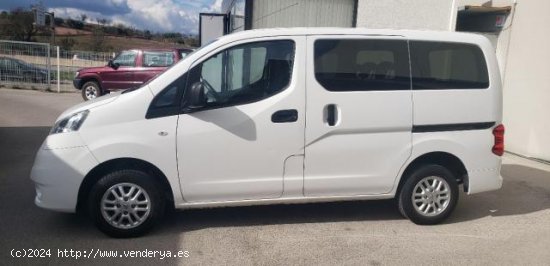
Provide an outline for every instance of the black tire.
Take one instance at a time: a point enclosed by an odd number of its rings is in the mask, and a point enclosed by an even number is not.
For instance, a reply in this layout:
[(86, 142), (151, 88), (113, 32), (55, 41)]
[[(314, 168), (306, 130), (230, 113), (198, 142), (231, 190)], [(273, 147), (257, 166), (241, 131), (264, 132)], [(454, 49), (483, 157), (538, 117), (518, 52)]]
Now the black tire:
[(99, 86), (97, 82), (93, 81), (88, 81), (81, 86), (81, 94), (84, 100), (87, 101), (103, 95), (103, 93), (100, 86)]
[[(99, 229), (106, 234), (112, 237), (120, 238), (135, 237), (140, 236), (151, 230), (156, 223), (163, 217), (165, 208), (165, 200), (161, 189), (151, 176), (143, 171), (135, 170), (119, 170), (104, 176), (93, 186), (89, 195), (88, 206), (90, 215)], [(136, 207), (144, 209), (146, 205), (142, 205), (131, 199), (132, 195), (124, 196), (119, 202), (111, 193), (107, 194), (110, 189), (114, 188), (118, 189), (118, 186), (123, 186), (123, 192), (129, 192), (132, 184), (136, 190), (143, 189), (144, 193), (142, 193), (135, 199), (143, 201), (147, 195), (150, 202), (148, 212), (142, 211), (136, 212)], [(130, 218), (120, 218), (124, 215), (131, 216), (132, 220), (140, 221), (132, 215), (133, 211), (137, 215), (143, 215), (143, 220), (135, 226), (131, 225), (124, 228), (116, 225), (117, 221), (109, 222), (105, 216), (112, 215), (113, 220), (117, 220), (122, 219), (119, 224), (130, 223)], [(106, 210), (105, 215), (102, 209), (103, 199), (106, 194), (106, 199), (122, 203), (103, 205), (107, 208), (116, 208), (116, 210)], [(117, 194), (123, 195), (121, 192)], [(117, 216), (117, 211), (120, 215)]]
[[(445, 167), (438, 165), (424, 165), (414, 170), (410, 175), (403, 177), (406, 178), (402, 186), (398, 196), (398, 206), (399, 210), (403, 216), (409, 219), (416, 224), (423, 225), (431, 225), (440, 223), (450, 215), (456, 206), (459, 197), (458, 184), (455, 175)], [(428, 183), (423, 183), (429, 185), (431, 181), (443, 183), (441, 188), (435, 190), (431, 186), (423, 186), (418, 184), (422, 181), (428, 181)], [(423, 202), (418, 202), (416, 207), (413, 202), (413, 193), (417, 192), (421, 192), (425, 187), (428, 194), (424, 196), (417, 196), (418, 200)], [(445, 181), (448, 189), (446, 194), (444, 188), (445, 184)], [(447, 195), (450, 197), (446, 202), (445, 199)], [(423, 209), (422, 206), (428, 206)], [(427, 205), (423, 205), (425, 201)]]

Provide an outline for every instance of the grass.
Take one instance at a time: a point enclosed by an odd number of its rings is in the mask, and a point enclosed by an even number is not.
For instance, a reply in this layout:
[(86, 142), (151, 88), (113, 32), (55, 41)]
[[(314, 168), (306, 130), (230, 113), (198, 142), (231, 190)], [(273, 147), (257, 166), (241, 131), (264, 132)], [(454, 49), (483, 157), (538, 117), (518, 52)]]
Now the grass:
[[(175, 43), (162, 42), (158, 41), (139, 38), (125, 37), (109, 36), (105, 36), (103, 42), (103, 47), (110, 52), (116, 52), (127, 49), (138, 48), (186, 48), (187, 46)], [(93, 35), (68, 35), (66, 36), (56, 36), (56, 43), (59, 44), (62, 38), (67, 38), (75, 40), (75, 45), (70, 49), (73, 50), (92, 51)], [(51, 41), (51, 38), (47, 36), (37, 36), (36, 38), (38, 42), (43, 42), (47, 43)]]
[[(63, 80), (73, 80), (75, 76), (75, 72), (73, 71), (60, 71), (60, 79)], [(53, 76), (53, 79), (57, 79), (57, 70), (56, 72), (53, 68), (52, 70), (54, 70), (51, 72)]]

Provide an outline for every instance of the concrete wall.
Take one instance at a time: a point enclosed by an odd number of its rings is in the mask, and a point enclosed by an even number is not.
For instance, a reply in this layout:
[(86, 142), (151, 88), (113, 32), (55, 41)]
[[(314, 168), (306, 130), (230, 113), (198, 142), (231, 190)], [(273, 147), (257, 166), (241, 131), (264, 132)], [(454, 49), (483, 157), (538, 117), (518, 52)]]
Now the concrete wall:
[(455, 21), (454, 0), (362, 0), (358, 0), (357, 17), (357, 27), (376, 28), (407, 29), (421, 29), (444, 30), (454, 30)]
[(253, 17), (252, 28), (295, 27), (352, 27), (354, 6), (354, 0), (276, 0), (253, 0)]
[(526, 156), (550, 160), (550, 35), (546, 34), (549, 30), (550, 24), (550, 1), (521, 0), (517, 2), (510, 31), (509, 43), (507, 49), (507, 57), (504, 68), (504, 122), (507, 127), (506, 138), (506, 149)]
[(504, 101), (504, 123), (506, 127), (506, 150), (526, 156), (550, 161), (550, 36), (544, 34), (550, 26), (550, 1), (515, 0), (495, 0), (491, 1), (467, 0), (458, 0), (458, 6), (488, 4), (494, 6), (512, 6), (513, 9), (502, 31), (498, 34), (496, 44), (496, 52), (503, 79)]

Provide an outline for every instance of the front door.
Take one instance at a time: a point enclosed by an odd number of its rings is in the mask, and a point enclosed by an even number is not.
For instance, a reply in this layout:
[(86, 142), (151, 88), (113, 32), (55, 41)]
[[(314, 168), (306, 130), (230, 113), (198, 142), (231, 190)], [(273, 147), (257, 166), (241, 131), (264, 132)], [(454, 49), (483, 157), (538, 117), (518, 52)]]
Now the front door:
[(252, 42), (242, 42), (218, 49), (194, 64), (188, 73), (187, 89), (198, 81), (205, 87), (206, 107), (187, 114), (181, 114), (178, 121), (177, 144), (178, 167), (184, 199), (189, 202), (203, 202), (277, 198), (283, 194), (283, 174), (285, 160), (294, 155), (303, 155), (305, 116), (305, 77), (299, 74), (304, 72), (304, 51), (305, 37), (256, 39)]
[(400, 37), (383, 37), (356, 36), (350, 37), (328, 36), (308, 36), (307, 77), (307, 101), (304, 194), (308, 196), (325, 196), (329, 195), (344, 196), (381, 194), (390, 192), (400, 169), (411, 153), (412, 106), (407, 41)]
[(121, 52), (113, 61), (113, 63), (117, 64), (118, 68), (107, 71), (101, 73), (102, 83), (102, 87), (107, 90), (112, 90), (127, 89), (132, 87), (135, 85), (134, 78), (134, 72), (136, 67), (138, 52), (137, 50), (127, 50)]

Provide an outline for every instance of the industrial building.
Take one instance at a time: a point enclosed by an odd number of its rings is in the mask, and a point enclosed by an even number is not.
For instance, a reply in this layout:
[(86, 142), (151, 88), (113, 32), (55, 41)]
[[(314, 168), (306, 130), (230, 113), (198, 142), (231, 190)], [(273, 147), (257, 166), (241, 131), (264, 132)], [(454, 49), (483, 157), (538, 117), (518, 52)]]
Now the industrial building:
[(547, 13), (550, 8), (550, 1), (538, 0), (496, 0), (492, 1), (464, 0), (328, 0), (223, 0), (221, 14), (201, 14), (200, 25), (201, 43), (205, 43), (221, 35), (243, 30), (280, 27), (353, 27), (461, 31), (483, 34), (491, 40), (498, 58), (502, 77), (504, 94), (504, 123), (506, 127), (506, 149), (510, 152), (529, 157), (550, 161), (550, 89), (550, 38), (549, 34), (543, 34), (550, 25), (550, 17)]

